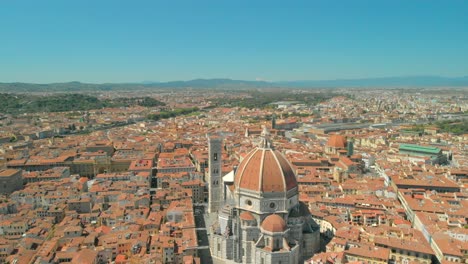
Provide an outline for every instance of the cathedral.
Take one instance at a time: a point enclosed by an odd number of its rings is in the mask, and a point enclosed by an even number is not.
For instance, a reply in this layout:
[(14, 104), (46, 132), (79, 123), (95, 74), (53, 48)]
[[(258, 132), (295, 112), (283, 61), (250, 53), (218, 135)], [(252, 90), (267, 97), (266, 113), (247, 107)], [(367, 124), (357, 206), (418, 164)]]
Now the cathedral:
[(320, 250), (320, 235), (318, 226), (313, 220), (306, 205), (299, 201), (298, 186), (295, 174), (289, 162), (279, 151), (275, 150), (270, 141), (268, 132), (265, 128), (261, 134), (259, 146), (250, 151), (235, 170), (224, 176), (220, 183), (218, 157), (221, 157), (221, 145), (218, 138), (210, 139), (208, 184), (209, 190), (209, 210), (217, 216), (210, 228), (210, 249), (214, 263), (245, 263), (274, 264), (301, 263)]

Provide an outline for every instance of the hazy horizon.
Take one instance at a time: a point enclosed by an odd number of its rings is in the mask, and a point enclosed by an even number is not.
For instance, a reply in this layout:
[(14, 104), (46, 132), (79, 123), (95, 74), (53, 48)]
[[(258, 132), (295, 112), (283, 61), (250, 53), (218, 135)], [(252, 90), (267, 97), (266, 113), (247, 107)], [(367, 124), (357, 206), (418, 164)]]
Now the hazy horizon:
[(165, 81), (153, 80), (126, 81), (118, 82), (87, 82), (79, 80), (51, 81), (53, 82), (29, 82), (17, 81), (5, 82), (0, 80), (0, 83), (14, 83), (37, 84), (44, 84), (67, 83), (97, 84), (151, 84), (181, 82), (188, 82), (200, 80), (212, 81), (217, 80), (243, 81), (248, 82), (256, 82), (279, 83), (309, 82), (322, 82), (345, 81), (374, 80), (385, 79), (392, 79), (431, 78), (451, 79), (455, 79), (468, 78), (468, 75), (464, 76), (452, 76), (430, 75), (409, 75), (405, 76), (383, 76), (379, 77), (359, 78), (348, 78), (326, 79), (311, 79), (283, 80), (273, 81), (269, 80), (249, 79), (234, 79), (225, 77), (221, 77), (207, 78), (202, 77), (190, 79), (177, 79)]

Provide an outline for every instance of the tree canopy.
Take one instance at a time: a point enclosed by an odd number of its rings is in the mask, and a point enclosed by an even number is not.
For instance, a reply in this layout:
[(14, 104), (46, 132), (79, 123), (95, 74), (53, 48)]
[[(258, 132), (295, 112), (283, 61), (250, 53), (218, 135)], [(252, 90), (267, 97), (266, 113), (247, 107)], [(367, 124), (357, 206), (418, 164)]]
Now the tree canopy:
[(100, 109), (106, 107), (122, 107), (135, 106), (137, 105), (147, 107), (164, 106), (165, 104), (153, 98), (149, 97), (121, 98), (101, 100), (94, 96), (82, 94), (55, 94), (43, 96), (35, 95), (14, 94), (0, 93), (0, 99), (2, 103), (0, 106), (0, 113), (18, 114), (23, 113), (48, 112), (84, 111), (94, 109)]

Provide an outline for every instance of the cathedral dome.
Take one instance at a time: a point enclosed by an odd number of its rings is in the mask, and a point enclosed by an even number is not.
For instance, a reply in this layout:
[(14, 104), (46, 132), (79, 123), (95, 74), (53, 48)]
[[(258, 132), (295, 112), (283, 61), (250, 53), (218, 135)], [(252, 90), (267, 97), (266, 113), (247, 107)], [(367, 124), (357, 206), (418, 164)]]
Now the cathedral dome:
[(251, 151), (240, 164), (236, 172), (234, 182), (236, 190), (243, 189), (258, 192), (286, 192), (297, 187), (297, 181), (293, 170), (291, 166), (284, 156), (278, 151), (271, 149), (268, 145), (263, 147), (259, 147)]
[(285, 220), (280, 216), (276, 214), (272, 214), (265, 218), (261, 225), (261, 228), (266, 231), (269, 232), (275, 233), (279, 232), (283, 232), (286, 230), (287, 226)]

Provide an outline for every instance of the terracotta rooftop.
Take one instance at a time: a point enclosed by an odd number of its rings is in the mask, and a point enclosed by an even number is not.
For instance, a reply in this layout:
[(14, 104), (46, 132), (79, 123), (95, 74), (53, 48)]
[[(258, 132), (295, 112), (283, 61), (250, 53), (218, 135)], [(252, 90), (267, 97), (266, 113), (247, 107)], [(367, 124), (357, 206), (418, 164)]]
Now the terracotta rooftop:
[(0, 170), (0, 177), (9, 177), (17, 173), (20, 170), (12, 169), (3, 169), (5, 170)]
[(249, 212), (247, 211), (242, 212), (239, 216), (239, 218), (242, 220), (250, 221), (255, 220), (254, 216)]
[(345, 148), (346, 144), (346, 140), (344, 136), (334, 134), (336, 135), (331, 135), (327, 143), (327, 147), (328, 146), (336, 148)]

